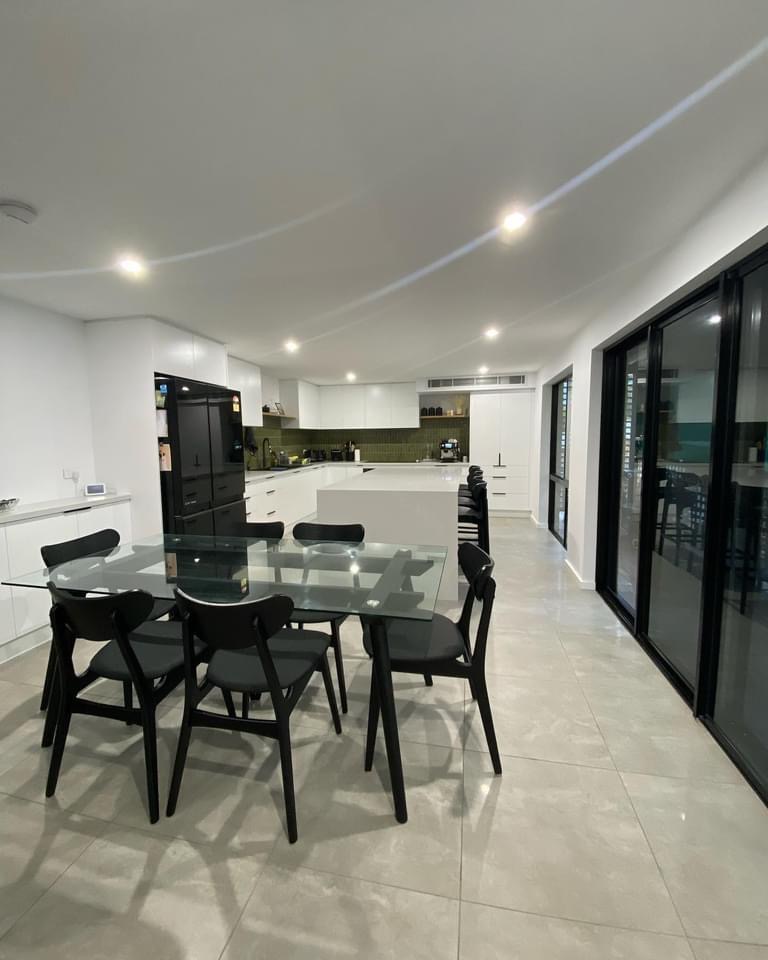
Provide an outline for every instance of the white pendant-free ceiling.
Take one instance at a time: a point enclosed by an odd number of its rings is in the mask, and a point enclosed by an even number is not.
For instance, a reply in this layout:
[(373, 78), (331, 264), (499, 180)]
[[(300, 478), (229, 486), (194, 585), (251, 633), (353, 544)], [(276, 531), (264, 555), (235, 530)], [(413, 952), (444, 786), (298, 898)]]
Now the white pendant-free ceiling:
[[(233, 353), (287, 373), (338, 382), (353, 368), (360, 381), (536, 367), (705, 211), (768, 148), (768, 127), (763, 123), (768, 57), (757, 55), (710, 92), (707, 83), (744, 58), (768, 33), (768, 5), (742, 0), (723, 17), (722, 0), (537, 2), (341, 3), (304, 4), (167, 0), (161, 4), (107, 4), (91, 0), (72, 5), (30, 0), (0, 7), (0, 193), (29, 200), (41, 214), (32, 227), (0, 220), (0, 292), (84, 318), (154, 314), (229, 343)], [(559, 189), (646, 128), (652, 133), (621, 157), (562, 195)], [(509, 212), (531, 210), (546, 197), (555, 198), (509, 235), (496, 229)], [(112, 268), (128, 252), (149, 268), (143, 278), (127, 277)], [(652, 124), (702, 88), (707, 94), (655, 131)], [(483, 333), (491, 326), (501, 333), (491, 344)]]

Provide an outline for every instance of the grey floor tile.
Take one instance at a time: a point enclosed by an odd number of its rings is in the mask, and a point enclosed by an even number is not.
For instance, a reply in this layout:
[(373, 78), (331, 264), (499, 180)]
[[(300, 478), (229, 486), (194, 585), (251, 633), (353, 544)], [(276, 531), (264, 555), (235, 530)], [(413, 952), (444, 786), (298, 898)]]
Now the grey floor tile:
[(623, 773), (623, 779), (689, 936), (705, 939), (741, 941), (768, 945), (768, 811), (750, 788), (745, 785), (682, 780)]
[(535, 915), (464, 902), (461, 907), (461, 938), (459, 960), (569, 960), (694, 960), (686, 938), (630, 930), (626, 930)]
[(768, 946), (742, 944), (727, 942), (710, 941), (691, 939), (690, 941), (696, 960), (768, 960)]
[(139, 831), (108, 827), (103, 836), (95, 841), (17, 923), (0, 942), (0, 957), (7, 960), (12, 958), (74, 960), (84, 957), (173, 960), (217, 960), (252, 890), (266, 857), (225, 855), (210, 846), (199, 846)]
[[(487, 681), (499, 750), (503, 755), (581, 764), (614, 770), (612, 759), (577, 681), (547, 681), (539, 679), (512, 678), (489, 675)], [(467, 703), (467, 728), (466, 747), (471, 750), (487, 751), (487, 744), (477, 705), (470, 699)]]
[(674, 907), (618, 774), (585, 766), (506, 758), (503, 777), (493, 777), (483, 755), (465, 752), (465, 783), (466, 805), (463, 834), (462, 898), (491, 905), (560, 917), (678, 935), (682, 933)]
[(336, 960), (340, 957), (358, 957), (370, 960), (454, 960), (457, 950), (459, 901), (299, 868), (284, 869), (269, 866), (262, 875), (221, 960), (253, 960), (287, 958), (294, 960)]

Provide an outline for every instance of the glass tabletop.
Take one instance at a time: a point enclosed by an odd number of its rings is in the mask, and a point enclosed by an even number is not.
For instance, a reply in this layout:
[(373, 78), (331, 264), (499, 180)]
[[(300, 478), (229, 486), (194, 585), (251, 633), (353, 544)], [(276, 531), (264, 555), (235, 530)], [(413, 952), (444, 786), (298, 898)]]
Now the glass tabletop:
[(157, 599), (172, 599), (176, 586), (195, 597), (214, 602), (236, 602), (278, 594), (288, 595), (300, 610), (424, 620), (432, 619), (447, 555), (446, 547), (387, 543), (309, 542), (286, 538), (278, 541), (247, 538), (168, 534), (156, 536), (121, 545), (109, 552), (64, 563), (50, 570), (43, 568), (1, 582), (15, 587), (46, 588), (49, 581), (63, 589), (109, 594), (142, 588)]

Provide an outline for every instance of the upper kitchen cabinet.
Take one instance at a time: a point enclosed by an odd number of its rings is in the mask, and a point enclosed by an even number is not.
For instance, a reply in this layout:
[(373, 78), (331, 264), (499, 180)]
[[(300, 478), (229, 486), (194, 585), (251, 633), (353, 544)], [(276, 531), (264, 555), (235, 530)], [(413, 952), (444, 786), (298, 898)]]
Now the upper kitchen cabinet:
[(340, 428), (344, 427), (345, 408), (348, 402), (347, 385), (329, 385), (319, 387), (320, 427), (330, 429)]
[(528, 390), (511, 390), (504, 393), (472, 393), (470, 400), (470, 459), (479, 465), (500, 466), (513, 465), (528, 466), (530, 460), (531, 426), (533, 407), (533, 392)]
[(321, 426), (320, 392), (321, 388), (314, 384), (299, 380), (281, 380), (279, 383), (280, 401), (287, 415), (292, 418), (288, 426), (297, 427), (305, 429), (315, 429)]
[(151, 326), (154, 370), (158, 372), (218, 384), (227, 383), (227, 360), (226, 349), (224, 345), (158, 321), (153, 321)]
[(365, 426), (369, 428), (387, 428), (393, 426), (392, 413), (392, 393), (390, 384), (367, 384), (362, 387), (364, 394), (364, 414)]
[(416, 428), (420, 426), (419, 413), (419, 396), (416, 382), (390, 383), (391, 411), (392, 426), (399, 428)]
[(262, 397), (262, 380), (260, 367), (231, 356), (228, 359), (228, 378), (227, 382), (230, 387), (240, 392), (242, 409), (242, 423), (247, 426), (263, 426)]

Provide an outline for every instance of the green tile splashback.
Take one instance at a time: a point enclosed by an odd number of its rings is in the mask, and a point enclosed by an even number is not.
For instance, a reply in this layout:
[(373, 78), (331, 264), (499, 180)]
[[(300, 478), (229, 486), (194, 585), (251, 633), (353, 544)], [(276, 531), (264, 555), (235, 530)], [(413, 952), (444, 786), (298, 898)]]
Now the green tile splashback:
[(329, 455), (332, 448), (342, 448), (345, 442), (352, 440), (361, 451), (361, 459), (369, 461), (390, 462), (409, 462), (439, 456), (439, 441), (451, 437), (458, 440), (463, 454), (469, 453), (469, 419), (446, 417), (422, 421), (419, 428), (377, 429), (312, 430), (282, 428), (279, 419), (264, 418), (271, 421), (262, 427), (246, 427), (246, 445), (247, 465), (251, 470), (261, 466), (261, 441), (268, 437), (275, 452), (284, 451), (288, 454), (301, 454), (304, 449), (325, 449)]

